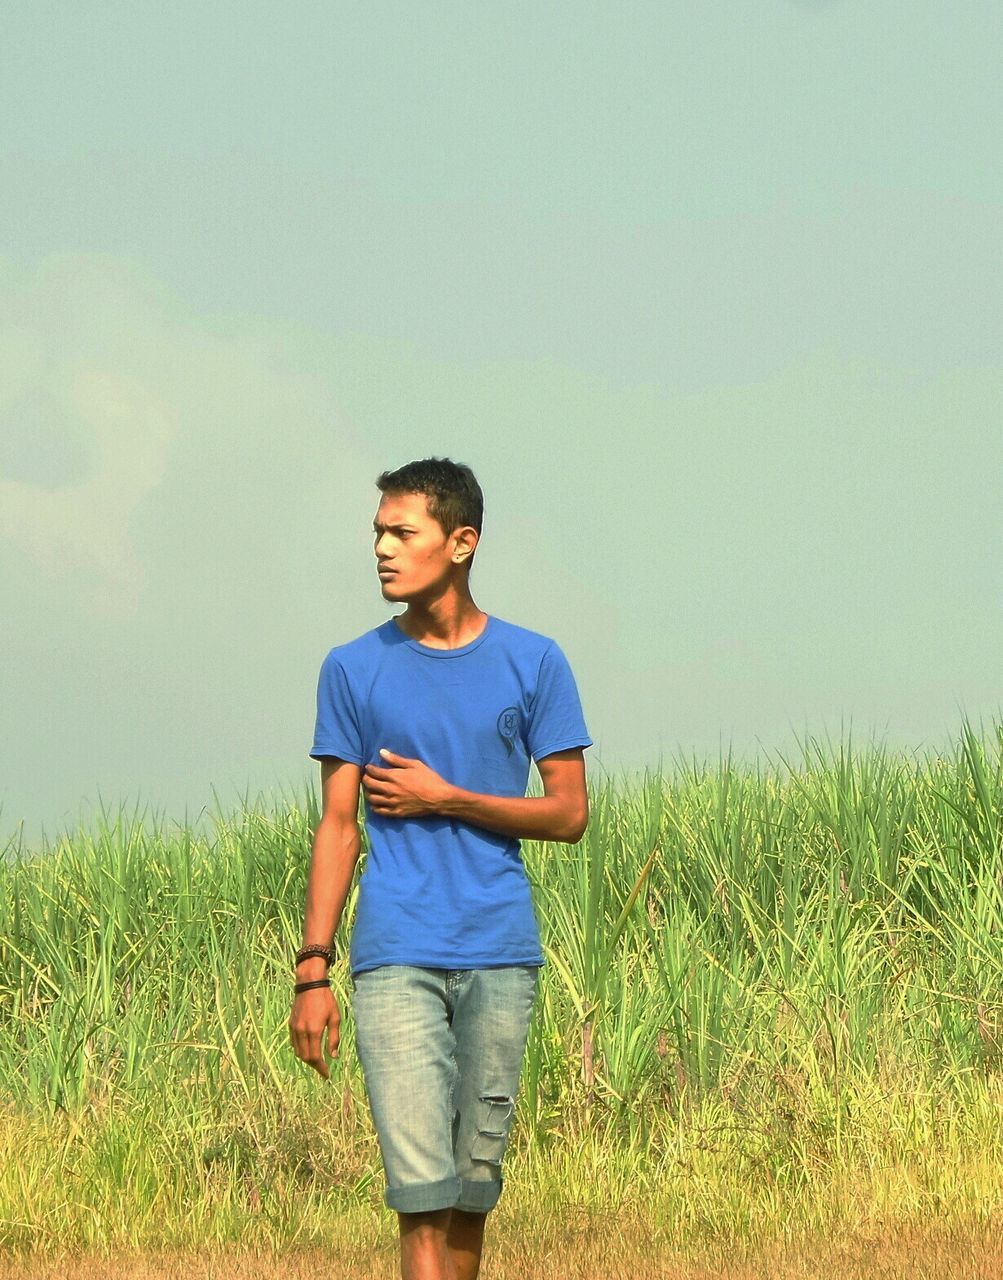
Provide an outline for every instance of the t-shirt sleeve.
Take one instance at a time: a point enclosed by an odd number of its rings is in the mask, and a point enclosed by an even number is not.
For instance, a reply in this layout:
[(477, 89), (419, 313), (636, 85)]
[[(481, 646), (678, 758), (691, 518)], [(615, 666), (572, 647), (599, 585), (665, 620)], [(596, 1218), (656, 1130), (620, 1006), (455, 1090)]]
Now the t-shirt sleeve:
[(313, 746), (309, 754), (311, 758), (336, 757), (358, 765), (363, 765), (362, 735), (359, 721), (346, 674), (341, 664), (333, 654), (329, 654), (322, 664), (317, 687), (317, 707)]
[(551, 641), (542, 658), (535, 694), (531, 706), (525, 743), (534, 761), (554, 752), (573, 747), (585, 747), (593, 745), (585, 724), (582, 707), (573, 674), (566, 657), (556, 642)]

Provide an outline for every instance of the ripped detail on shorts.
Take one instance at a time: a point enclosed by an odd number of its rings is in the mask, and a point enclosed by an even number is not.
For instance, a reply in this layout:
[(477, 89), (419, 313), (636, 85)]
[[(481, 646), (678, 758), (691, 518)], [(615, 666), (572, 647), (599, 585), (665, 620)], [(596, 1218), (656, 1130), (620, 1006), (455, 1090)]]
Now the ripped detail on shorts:
[(502, 1161), (515, 1108), (515, 1103), (513, 1097), (498, 1095), (482, 1095), (479, 1100), (480, 1113), (478, 1119), (477, 1133), (472, 1144), (470, 1154), (472, 1159), (498, 1164)]

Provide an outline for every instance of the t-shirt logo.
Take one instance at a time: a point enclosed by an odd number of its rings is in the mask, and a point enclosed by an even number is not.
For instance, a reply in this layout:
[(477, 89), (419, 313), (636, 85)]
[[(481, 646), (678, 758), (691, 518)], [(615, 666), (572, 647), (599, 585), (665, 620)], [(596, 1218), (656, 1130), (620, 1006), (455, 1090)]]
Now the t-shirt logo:
[(515, 739), (518, 731), (519, 719), (519, 712), (517, 707), (511, 706), (502, 711), (498, 717), (497, 726), (500, 735), (505, 743), (507, 755), (511, 755), (515, 746)]

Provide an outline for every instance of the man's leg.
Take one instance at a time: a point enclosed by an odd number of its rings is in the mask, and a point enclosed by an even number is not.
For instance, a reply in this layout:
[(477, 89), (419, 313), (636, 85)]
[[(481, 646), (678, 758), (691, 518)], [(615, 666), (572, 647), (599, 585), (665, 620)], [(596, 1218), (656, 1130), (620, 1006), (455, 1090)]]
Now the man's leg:
[(450, 1210), (461, 1190), (452, 1152), (453, 1096), (457, 1073), (451, 1019), (450, 971), (420, 967), (388, 965), (358, 974), (354, 980), (356, 1044), (387, 1179), (385, 1203), (399, 1214), (402, 1275), (408, 1280), (455, 1280), (445, 1241)]
[(465, 1211), (454, 1206), (451, 1212), (446, 1241), (454, 1269), (456, 1280), (476, 1280), (479, 1270), (486, 1217), (486, 1212)]
[(466, 1280), (466, 1274), (455, 1269), (447, 1244), (447, 1234), (453, 1209), (445, 1209), (413, 1213), (398, 1212), (401, 1253), (401, 1280)]
[(493, 1208), (502, 1190), (501, 1164), (515, 1107), (515, 1099), (539, 975), (535, 967), (515, 966), (471, 971), (457, 1000), (452, 1026), (456, 1039), (456, 1058), (459, 1076), (453, 1142), (456, 1171), (460, 1181), (460, 1196), (453, 1208), (447, 1239), (458, 1280), (474, 1280), (478, 1276), (487, 1213)]
[(404, 1280), (476, 1280), (479, 1272), (486, 1213), (470, 1212), (454, 1208), (410, 1214), (398, 1213), (401, 1248), (401, 1273)]

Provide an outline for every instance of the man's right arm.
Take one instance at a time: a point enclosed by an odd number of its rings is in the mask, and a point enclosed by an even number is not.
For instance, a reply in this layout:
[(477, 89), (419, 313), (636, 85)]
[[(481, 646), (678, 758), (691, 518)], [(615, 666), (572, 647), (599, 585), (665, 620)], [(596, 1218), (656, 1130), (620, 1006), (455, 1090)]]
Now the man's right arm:
[[(313, 943), (331, 945), (343, 912), (361, 850), (358, 810), (362, 770), (360, 765), (329, 756), (321, 760), (322, 813), (314, 834), (305, 903), (302, 945)], [(326, 965), (323, 957), (313, 956), (302, 961), (295, 972), (299, 982), (325, 977)]]
[[(314, 835), (304, 914), (303, 944), (319, 943), (330, 947), (344, 907), (361, 848), (361, 836), (358, 823), (358, 804), (362, 767), (340, 759), (324, 758), (321, 763), (323, 810)], [(328, 1056), (336, 1056), (340, 1039), (340, 1011), (330, 986), (321, 986), (295, 995), (288, 1026), (295, 1054), (327, 1079), (330, 1073), (323, 1049), (323, 1037), (326, 1029)], [(325, 978), (328, 967), (322, 955), (304, 959), (296, 968), (297, 982)]]

